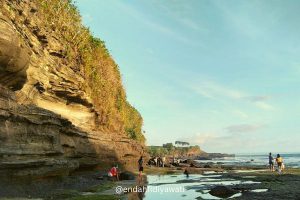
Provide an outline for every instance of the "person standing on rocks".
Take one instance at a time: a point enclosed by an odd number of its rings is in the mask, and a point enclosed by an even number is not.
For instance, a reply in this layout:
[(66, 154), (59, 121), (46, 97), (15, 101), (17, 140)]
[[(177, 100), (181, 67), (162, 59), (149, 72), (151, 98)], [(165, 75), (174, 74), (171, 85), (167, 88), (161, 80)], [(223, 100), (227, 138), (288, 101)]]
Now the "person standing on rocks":
[(269, 154), (269, 167), (270, 171), (274, 171), (274, 159), (271, 152)]
[(188, 179), (189, 177), (189, 172), (187, 168), (185, 168), (184, 174), (185, 174)]
[(281, 154), (277, 154), (276, 160), (278, 168), (279, 173), (281, 173), (283, 169), (283, 158), (279, 155)]
[(142, 178), (143, 168), (143, 158), (142, 155), (138, 161), (139, 175), (139, 177), (138, 175), (139, 182), (142, 182)]
[(164, 155), (162, 158), (162, 167), (164, 167), (166, 161), (166, 157)]
[(154, 159), (155, 165), (157, 168), (158, 164), (158, 158), (156, 157)]
[(160, 156), (159, 156), (157, 160), (158, 164), (157, 166), (160, 167), (162, 166), (162, 160)]

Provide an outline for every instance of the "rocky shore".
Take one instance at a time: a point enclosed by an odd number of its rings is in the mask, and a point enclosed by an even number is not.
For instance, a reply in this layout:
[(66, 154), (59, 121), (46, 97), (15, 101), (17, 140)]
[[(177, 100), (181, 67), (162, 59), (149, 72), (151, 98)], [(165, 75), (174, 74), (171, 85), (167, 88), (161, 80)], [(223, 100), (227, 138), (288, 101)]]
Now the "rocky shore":
[[(250, 180), (254, 182), (260, 182), (260, 184), (256, 184), (238, 185), (230, 186), (231, 189), (241, 192), (242, 196), (235, 198), (238, 199), (254, 200), (265, 199), (276, 199), (295, 200), (300, 199), (300, 193), (299, 189), (300, 181), (300, 169), (288, 169), (282, 174), (278, 174), (277, 172), (261, 171), (251, 171), (242, 173), (236, 172), (226, 174), (224, 177), (237, 179)], [(261, 192), (249, 192), (251, 191), (263, 191)]]
[[(196, 199), (211, 199), (204, 196), (211, 195), (211, 198), (226, 198), (251, 200), (270, 199), (274, 200), (289, 199), (291, 200), (300, 199), (300, 193), (299, 189), (300, 179), (300, 169), (287, 169), (281, 175), (277, 172), (270, 172), (267, 168), (257, 167), (251, 168), (251, 166), (242, 167), (236, 166), (232, 166), (229, 168), (223, 168), (219, 167), (213, 168), (200, 168), (192, 167), (188, 168), (191, 176), (196, 175), (203, 175), (203, 177), (178, 180), (170, 185), (177, 186), (181, 184), (193, 184), (187, 187), (188, 190), (194, 190), (200, 194)], [(148, 172), (148, 174), (153, 175), (157, 174), (170, 176), (175, 175), (183, 176), (183, 172), (186, 167), (177, 167), (172, 169), (153, 169), (153, 166)], [(164, 185), (163, 183), (157, 185)], [(205, 184), (202, 185), (204, 180)], [(171, 183), (164, 183), (169, 184)]]
[[(97, 178), (106, 171), (99, 171), (79, 172), (65, 177), (46, 179), (24, 180), (13, 180), (1, 181), (0, 186), (0, 200), (17, 198), (26, 199), (71, 199), (75, 200), (88, 199), (127, 199), (132, 200), (147, 199), (151, 199), (151, 194), (140, 192), (133, 192), (126, 194), (116, 194), (116, 186), (132, 188), (138, 186), (157, 186), (162, 187), (167, 184), (173, 186), (178, 186), (183, 185), (187, 191), (194, 191), (194, 199), (208, 199), (207, 194), (211, 197), (252, 200), (269, 199), (294, 199), (300, 199), (300, 192), (298, 189), (300, 181), (300, 169), (287, 169), (281, 175), (276, 172), (271, 172), (264, 168), (251, 168), (251, 166), (243, 167), (236, 166), (229, 169), (220, 167), (209, 168), (193, 167), (189, 167), (190, 178), (186, 178), (183, 172), (187, 167), (186, 166), (170, 167), (154, 167), (145, 166), (145, 174), (150, 178), (148, 182), (138, 183), (136, 174), (129, 173), (131, 178), (127, 178), (123, 180), (116, 182)], [(169, 181), (155, 184), (151, 182), (152, 178), (156, 176), (170, 178), (179, 177), (172, 184)], [(143, 181), (147, 181), (146, 176)]]

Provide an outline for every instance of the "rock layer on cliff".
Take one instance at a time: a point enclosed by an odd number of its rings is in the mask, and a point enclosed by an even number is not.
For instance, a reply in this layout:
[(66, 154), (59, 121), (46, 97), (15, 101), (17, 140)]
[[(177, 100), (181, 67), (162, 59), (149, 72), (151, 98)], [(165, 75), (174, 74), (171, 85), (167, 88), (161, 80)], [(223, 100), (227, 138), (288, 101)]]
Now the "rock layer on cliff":
[[(127, 167), (131, 164), (135, 164), (138, 157), (144, 153), (144, 140), (141, 134), (141, 118), (139, 114), (126, 100), (126, 96), (121, 81), (118, 69), (100, 41), (92, 37), (80, 23), (76, 9), (66, 1), (38, 1), (20, 0), (16, 1), (0, 0), (0, 140), (0, 170), (7, 175), (39, 175), (37, 176), (64, 174), (79, 168), (117, 162)], [(54, 11), (61, 14), (54, 19), (62, 21), (71, 16), (75, 16), (72, 22), (84, 33), (79, 34), (64, 24), (56, 24), (49, 19)], [(74, 34), (72, 42), (66, 37), (66, 33)], [(89, 37), (88, 42), (84, 41), (83, 35)], [(94, 52), (96, 57), (91, 61)], [(78, 43), (84, 43), (83, 47)]]

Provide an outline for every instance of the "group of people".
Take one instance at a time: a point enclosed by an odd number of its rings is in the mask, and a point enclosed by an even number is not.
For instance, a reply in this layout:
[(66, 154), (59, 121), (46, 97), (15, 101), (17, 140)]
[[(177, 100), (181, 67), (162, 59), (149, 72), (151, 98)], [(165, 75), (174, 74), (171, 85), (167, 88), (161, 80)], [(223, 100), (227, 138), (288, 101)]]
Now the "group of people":
[(157, 167), (164, 167), (166, 162), (166, 157), (162, 156), (164, 157), (160, 157), (160, 156), (158, 157), (153, 157), (148, 161), (148, 165), (150, 166), (153, 165)]
[(269, 154), (269, 167), (270, 171), (275, 171), (274, 160), (277, 163), (277, 169), (280, 174), (284, 169), (286, 167), (284, 166), (283, 159), (280, 155), (281, 154), (277, 154), (276, 158), (274, 159), (274, 156), (273, 158), (271, 151)]

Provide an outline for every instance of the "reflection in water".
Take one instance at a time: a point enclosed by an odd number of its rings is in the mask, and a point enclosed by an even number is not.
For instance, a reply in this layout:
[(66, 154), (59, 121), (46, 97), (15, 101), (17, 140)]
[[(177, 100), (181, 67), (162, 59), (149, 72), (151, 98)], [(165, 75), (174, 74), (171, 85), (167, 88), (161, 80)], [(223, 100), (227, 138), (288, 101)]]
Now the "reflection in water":
[(267, 189), (253, 189), (255, 190), (251, 190), (251, 192), (257, 192), (258, 193), (263, 192), (267, 192), (269, 190)]

